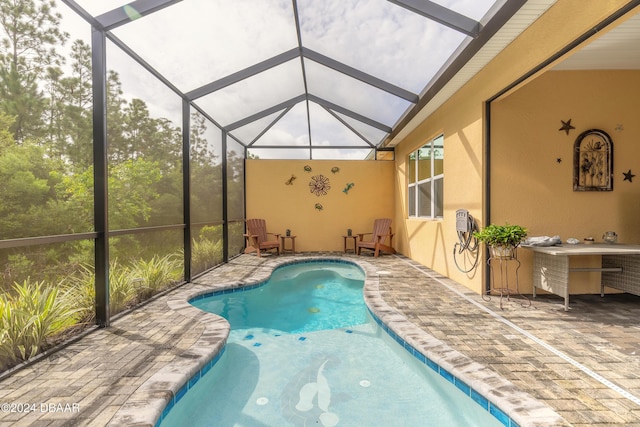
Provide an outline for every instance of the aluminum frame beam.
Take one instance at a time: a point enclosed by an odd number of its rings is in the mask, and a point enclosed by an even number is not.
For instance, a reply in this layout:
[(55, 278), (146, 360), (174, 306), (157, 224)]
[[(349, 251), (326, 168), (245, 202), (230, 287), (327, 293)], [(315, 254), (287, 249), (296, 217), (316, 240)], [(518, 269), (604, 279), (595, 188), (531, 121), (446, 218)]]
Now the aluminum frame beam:
[(192, 228), (191, 201), (191, 170), (190, 151), (191, 143), (190, 139), (191, 119), (191, 111), (189, 101), (182, 99), (182, 157), (183, 209), (183, 221), (185, 225), (183, 232), (183, 246), (184, 278), (186, 282), (191, 282), (192, 278), (192, 238), (191, 234)]
[(276, 145), (256, 145), (249, 147), (246, 149), (252, 149), (256, 150), (261, 149), (284, 149), (291, 150), (295, 149), (302, 150), (309, 150), (332, 149), (358, 149), (375, 150), (375, 148), (368, 145), (338, 145), (334, 146), (318, 145), (284, 145), (280, 146)]
[(93, 133), (94, 198), (94, 225), (97, 236), (94, 243), (95, 277), (94, 283), (95, 293), (95, 316), (96, 324), (101, 327), (108, 327), (110, 323), (109, 300), (109, 232), (108, 209), (108, 171), (107, 148), (107, 90), (106, 41), (105, 32), (99, 29), (92, 28), (91, 41), (92, 57)]
[(392, 131), (391, 127), (374, 120), (368, 117), (361, 115), (350, 110), (316, 96), (311, 94), (308, 95), (309, 100), (318, 104), (326, 108), (336, 111), (361, 122), (378, 129), (388, 133)]
[(258, 140), (270, 129), (283, 117), (293, 108), (293, 105), (288, 107), (284, 110), (270, 123), (253, 139), (250, 143), (246, 144), (246, 147), (250, 147)]
[(302, 47), (302, 54), (304, 58), (311, 60), (341, 73), (363, 82), (374, 87), (415, 104), (419, 101), (418, 95), (378, 78), (352, 67), (326, 56), (307, 48)]
[(323, 106), (324, 109), (344, 126), (347, 128), (357, 136), (373, 148), (375, 148), (375, 144), (371, 143), (367, 138), (354, 128), (341, 117), (334, 111), (329, 109), (328, 108)]
[(294, 48), (254, 65), (188, 92), (184, 95), (192, 101), (256, 75), (282, 64), (299, 57), (301, 52), (303, 57), (313, 61), (386, 92), (415, 104), (419, 99), (418, 95), (386, 81), (375, 77), (338, 61), (307, 48), (301, 47), (300, 49)]
[(242, 119), (223, 127), (223, 129), (229, 132), (233, 130), (248, 124), (256, 120), (260, 119), (284, 109), (285, 109), (305, 100), (307, 95), (302, 94), (283, 102), (268, 108), (252, 115), (246, 117)]
[(399, 121), (393, 125), (394, 130), (379, 144), (379, 148), (386, 146), (398, 134), (403, 130), (418, 113), (422, 109), (436, 96), (438, 92), (446, 86), (451, 80), (473, 57), (518, 11), (528, 0), (509, 0), (500, 9), (484, 26), (478, 36), (470, 41), (462, 50), (459, 54), (446, 63), (433, 81), (429, 83), (420, 97), (420, 101), (401, 117)]
[(249, 116), (223, 127), (223, 129), (229, 132), (243, 126), (277, 112), (293, 106), (298, 103), (305, 101), (314, 102), (328, 109), (338, 112), (368, 125), (388, 133), (392, 131), (391, 127), (345, 108), (317, 96), (310, 94), (302, 94), (276, 105)]
[(183, 0), (137, 0), (128, 4), (104, 13), (95, 18), (106, 32), (107, 31), (114, 29), (140, 17), (145, 16), (170, 6)]
[(299, 57), (299, 48), (294, 48), (290, 50), (244, 69), (188, 92), (185, 94), (188, 99), (192, 101), (204, 96), (253, 76)]
[(388, 1), (443, 25), (472, 37), (477, 37), (481, 31), (482, 27), (480, 23), (459, 13), (428, 0), (388, 0)]

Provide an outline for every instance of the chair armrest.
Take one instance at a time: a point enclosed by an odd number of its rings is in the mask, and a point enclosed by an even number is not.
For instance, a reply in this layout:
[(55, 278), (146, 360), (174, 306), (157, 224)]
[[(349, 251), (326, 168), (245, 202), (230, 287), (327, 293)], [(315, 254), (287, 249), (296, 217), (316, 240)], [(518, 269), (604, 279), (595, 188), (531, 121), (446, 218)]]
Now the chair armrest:
[(376, 235), (374, 239), (373, 240), (378, 242), (381, 243), (385, 241), (387, 236), (390, 240), (389, 243), (391, 246), (392, 242), (392, 241), (394, 234), (392, 233), (388, 234), (382, 234)]
[(365, 235), (369, 235), (373, 233), (370, 232), (368, 233), (357, 233), (357, 237), (358, 236), (360, 241), (362, 241)]

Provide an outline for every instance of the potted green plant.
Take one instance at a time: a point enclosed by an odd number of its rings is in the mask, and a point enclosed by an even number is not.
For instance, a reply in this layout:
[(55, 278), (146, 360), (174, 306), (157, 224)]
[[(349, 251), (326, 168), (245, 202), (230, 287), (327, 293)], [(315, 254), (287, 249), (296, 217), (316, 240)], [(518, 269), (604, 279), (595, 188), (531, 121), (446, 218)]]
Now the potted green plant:
[(491, 256), (505, 258), (514, 257), (516, 247), (527, 237), (527, 231), (524, 227), (517, 225), (509, 225), (511, 224), (499, 225), (492, 224), (479, 231), (474, 232), (474, 236), (480, 241), (484, 243), (490, 248)]

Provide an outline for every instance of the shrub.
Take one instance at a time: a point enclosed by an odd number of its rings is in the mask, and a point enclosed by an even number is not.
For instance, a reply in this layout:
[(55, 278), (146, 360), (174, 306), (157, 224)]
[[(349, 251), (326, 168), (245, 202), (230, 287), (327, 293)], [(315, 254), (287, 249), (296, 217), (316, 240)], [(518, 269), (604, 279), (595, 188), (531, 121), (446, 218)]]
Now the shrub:
[(521, 226), (517, 225), (510, 225), (508, 224), (499, 226), (494, 224), (491, 224), (478, 232), (474, 232), (474, 237), (483, 242), (489, 246), (507, 246), (516, 247), (527, 237), (527, 230)]
[(77, 308), (77, 313), (76, 317), (77, 323), (89, 324), (94, 322), (95, 316), (95, 274), (92, 266), (88, 265), (81, 265), (79, 270), (76, 273), (65, 280), (63, 286), (63, 295), (67, 303)]
[[(95, 318), (95, 273), (93, 267), (85, 265), (77, 274), (71, 277), (66, 281), (65, 294), (69, 300), (75, 303), (78, 310), (79, 321), (89, 322)], [(137, 296), (133, 278), (130, 267), (122, 266), (115, 260), (109, 265), (109, 309), (111, 314), (117, 313), (136, 301)]]
[(47, 339), (74, 325), (77, 309), (70, 305), (65, 303), (59, 292), (58, 287), (46, 286), (44, 282), (32, 282), (28, 279), (21, 283), (14, 283), (13, 292), (0, 295), (0, 368), (3, 369), (16, 363), (33, 357), (47, 345)]
[(222, 262), (223, 254), (222, 240), (215, 241), (205, 238), (201, 238), (198, 240), (192, 240), (192, 266), (195, 271), (201, 272)]
[[(21, 284), (15, 282), (11, 292), (0, 292), (0, 371), (33, 357), (49, 344), (49, 339), (71, 327), (78, 324), (90, 324), (95, 318), (95, 278), (94, 267), (84, 264), (76, 273), (57, 286), (46, 286), (44, 282), (32, 282), (28, 279)], [(156, 255), (148, 261), (139, 260), (127, 266), (121, 265), (115, 259), (109, 266), (109, 283), (110, 287), (109, 306), (110, 312), (114, 314), (168, 287), (182, 278), (182, 260), (176, 254), (162, 257)]]
[(114, 260), (109, 267), (109, 309), (111, 314), (117, 313), (123, 310), (136, 301), (137, 297), (136, 288), (134, 284), (134, 277), (131, 272), (131, 268), (126, 266), (120, 266), (116, 260)]
[(141, 260), (137, 261), (131, 268), (130, 273), (133, 286), (134, 285), (137, 295), (140, 300), (144, 300), (166, 288), (172, 284), (180, 280), (182, 276), (182, 261), (175, 255), (167, 255), (162, 257), (158, 256), (152, 257), (149, 261)]

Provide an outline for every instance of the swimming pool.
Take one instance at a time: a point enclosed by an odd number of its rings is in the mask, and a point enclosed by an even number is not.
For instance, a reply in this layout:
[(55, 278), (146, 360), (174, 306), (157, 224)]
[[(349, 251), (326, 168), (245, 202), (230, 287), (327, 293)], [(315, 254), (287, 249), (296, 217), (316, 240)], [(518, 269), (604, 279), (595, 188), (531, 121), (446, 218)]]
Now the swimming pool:
[(400, 419), (403, 425), (471, 425), (493, 426), (502, 424), (443, 376), (410, 354), (383, 331), (370, 315), (362, 297), (364, 273), (352, 263), (322, 262), (289, 265), (276, 269), (267, 284), (250, 290), (210, 296), (193, 302), (195, 306), (221, 315), (229, 320), (232, 329), (224, 352), (212, 369), (202, 376), (163, 418), (161, 426), (184, 425), (186, 419), (192, 426), (205, 425), (223, 426), (344, 425), (397, 425)]

